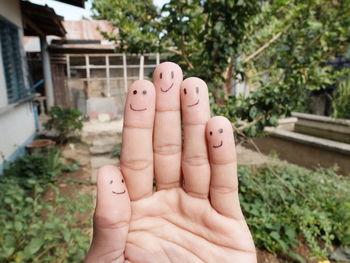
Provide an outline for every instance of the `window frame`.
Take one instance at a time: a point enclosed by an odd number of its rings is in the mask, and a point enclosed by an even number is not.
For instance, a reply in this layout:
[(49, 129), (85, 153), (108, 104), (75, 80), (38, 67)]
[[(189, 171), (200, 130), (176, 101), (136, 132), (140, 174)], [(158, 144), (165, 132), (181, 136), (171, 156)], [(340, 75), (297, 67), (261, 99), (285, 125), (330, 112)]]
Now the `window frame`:
[(25, 66), (25, 57), (22, 40), (21, 42), (20, 28), (16, 25), (4, 17), (0, 16), (0, 37), (1, 53), (3, 68), (7, 97), (8, 104), (12, 104), (23, 100), (31, 95), (28, 83)]

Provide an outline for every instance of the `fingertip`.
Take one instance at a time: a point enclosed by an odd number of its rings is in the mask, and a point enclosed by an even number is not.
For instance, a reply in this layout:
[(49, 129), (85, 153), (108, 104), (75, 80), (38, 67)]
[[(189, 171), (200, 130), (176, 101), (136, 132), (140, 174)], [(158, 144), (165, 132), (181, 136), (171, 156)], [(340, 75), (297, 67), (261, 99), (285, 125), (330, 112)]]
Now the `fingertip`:
[(100, 168), (98, 173), (97, 180), (97, 205), (96, 209), (99, 209), (102, 214), (106, 214), (107, 212), (111, 212), (115, 207), (117, 202), (119, 202), (120, 207), (127, 210), (130, 205), (130, 201), (126, 184), (121, 172), (119, 168), (111, 165), (107, 165)]
[(156, 97), (156, 106), (157, 110), (161, 111), (178, 110), (180, 109), (180, 86), (183, 80), (183, 73), (181, 67), (175, 63), (171, 62), (163, 62), (157, 66), (154, 72), (153, 77), (153, 81), (155, 88), (157, 96)]
[(153, 124), (155, 109), (155, 104), (156, 96), (155, 89), (153, 83), (147, 80), (137, 80), (129, 87), (126, 100), (124, 112), (124, 122), (126, 126), (140, 127), (145, 128), (152, 128)]
[(191, 77), (186, 79), (182, 82), (180, 91), (181, 105), (183, 120), (183, 124), (205, 124), (210, 117), (209, 95), (207, 85), (202, 79), (195, 77)]
[(212, 117), (207, 123), (206, 130), (207, 145), (209, 152), (210, 159), (212, 163), (217, 164), (233, 161), (235, 161), (236, 157), (234, 139), (233, 131), (231, 122), (225, 117), (221, 116)]

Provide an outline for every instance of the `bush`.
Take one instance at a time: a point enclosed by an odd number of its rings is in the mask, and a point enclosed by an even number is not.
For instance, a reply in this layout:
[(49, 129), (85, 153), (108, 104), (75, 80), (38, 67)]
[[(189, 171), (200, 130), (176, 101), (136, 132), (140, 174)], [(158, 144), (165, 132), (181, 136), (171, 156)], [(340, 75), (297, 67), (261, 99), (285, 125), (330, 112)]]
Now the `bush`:
[(264, 127), (269, 126), (276, 126), (280, 117), (290, 116), (293, 109), (297, 108), (295, 101), (295, 94), (293, 95), (288, 94), (289, 90), (285, 87), (281, 86), (262, 86), (258, 90), (252, 91), (248, 97), (238, 96), (231, 96), (226, 100), (224, 105), (219, 105), (214, 103), (213, 98), (211, 98), (211, 107), (214, 115), (223, 115), (233, 122), (236, 131), (239, 130), (238, 136), (243, 134), (249, 137), (255, 137), (262, 134)]
[[(76, 196), (73, 198), (65, 198), (60, 195), (58, 189), (38, 181), (34, 178), (26, 179), (16, 177), (4, 178), (0, 181), (0, 262), (81, 262), (85, 255), (89, 245), (89, 235), (85, 232), (90, 225), (89, 220), (81, 221), (77, 219), (79, 215), (83, 214), (91, 209), (91, 201), (88, 196)], [(53, 192), (54, 196), (53, 200), (47, 201), (43, 199), (44, 190)], [(26, 189), (18, 182), (25, 180)]]
[(337, 118), (339, 118), (350, 119), (350, 75), (348, 75), (346, 79), (342, 80), (338, 86), (332, 101), (333, 116)]
[(68, 142), (72, 137), (76, 137), (76, 132), (81, 130), (83, 126), (82, 121), (82, 116), (81, 112), (75, 109), (62, 108), (55, 106), (50, 109), (48, 113), (50, 118), (44, 125), (45, 129), (49, 130), (53, 130), (58, 133), (57, 138), (58, 143), (62, 144)]
[(328, 250), (332, 249), (332, 245), (350, 245), (350, 180), (336, 174), (334, 169), (320, 169), (312, 171), (285, 163), (273, 164), (275, 165), (249, 166), (239, 166), (240, 196), (241, 204), (254, 238), (256, 246), (267, 250), (273, 253), (284, 253), (303, 263), (302, 257), (291, 250), (298, 246), (299, 239), (304, 241), (314, 255), (325, 258)]
[[(9, 163), (8, 167), (5, 170), (3, 176), (6, 177), (32, 178), (34, 178), (38, 181), (42, 181), (46, 183), (53, 180), (55, 176), (56, 177), (61, 174), (66, 167), (63, 164), (61, 160), (61, 154), (59, 150), (55, 148), (47, 150), (45, 153), (35, 154), (31, 155), (27, 154), (19, 158), (13, 162)], [(26, 180), (18, 182), (22, 185), (26, 182)]]
[(74, 161), (71, 167), (62, 163), (61, 152), (57, 149), (51, 149), (42, 154), (26, 155), (9, 164), (0, 180), (0, 262), (81, 262), (89, 246), (89, 236), (85, 230), (91, 227), (89, 220), (82, 221), (78, 218), (92, 208), (90, 198), (85, 195), (76, 196), (68, 198), (61, 195), (57, 187), (50, 183), (65, 170), (72, 170), (78, 164)]

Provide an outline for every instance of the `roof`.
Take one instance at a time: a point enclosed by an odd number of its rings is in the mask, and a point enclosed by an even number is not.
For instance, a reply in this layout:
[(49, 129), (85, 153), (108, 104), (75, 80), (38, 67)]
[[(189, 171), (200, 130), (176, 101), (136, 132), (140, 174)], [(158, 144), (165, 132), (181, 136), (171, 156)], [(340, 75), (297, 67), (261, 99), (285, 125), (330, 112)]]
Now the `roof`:
[(117, 34), (119, 29), (113, 27), (110, 21), (104, 20), (79, 20), (77, 21), (63, 21), (63, 25), (67, 33), (66, 36), (66, 40), (106, 40), (100, 32), (101, 31)]
[(57, 1), (72, 5), (79, 7), (84, 8), (85, 2), (87, 0), (55, 0)]
[(53, 9), (47, 6), (37, 5), (27, 1), (21, 1), (21, 9), (23, 21), (24, 29), (24, 35), (29, 36), (48, 35), (65, 36), (66, 32), (61, 22), (62, 22), (63, 18), (57, 15)]
[[(60, 38), (47, 36), (47, 40), (50, 45), (50, 50), (57, 52), (67, 53), (68, 52), (76, 53), (97, 52), (105, 52), (103, 53), (113, 52), (117, 46), (114, 42), (108, 41), (103, 37), (99, 30), (115, 34), (118, 34), (118, 29), (113, 27), (109, 21), (103, 20), (81, 20), (77, 21), (61, 21), (65, 29), (66, 33), (65, 37)], [(39, 41), (37, 38), (29, 37), (24, 37), (24, 45), (26, 52), (40, 52), (40, 47)]]
[(78, 21), (63, 21), (63, 24), (67, 33), (64, 39), (59, 40), (61, 41), (54, 40), (56, 41), (51, 42), (50, 48), (55, 50), (57, 52), (114, 52), (114, 49), (118, 46), (113, 42), (109, 41), (105, 39), (101, 32), (107, 32), (113, 34), (118, 34), (118, 28), (113, 27), (112, 23), (106, 20), (80, 20)]

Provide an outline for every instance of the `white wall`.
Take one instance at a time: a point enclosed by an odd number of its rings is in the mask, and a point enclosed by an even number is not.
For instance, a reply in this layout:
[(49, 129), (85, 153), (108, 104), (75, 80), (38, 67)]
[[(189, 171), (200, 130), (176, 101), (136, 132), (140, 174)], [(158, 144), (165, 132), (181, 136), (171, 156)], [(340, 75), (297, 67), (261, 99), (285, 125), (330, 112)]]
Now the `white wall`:
[(21, 28), (23, 28), (22, 25), (22, 21), (20, 7), (20, 1), (18, 0), (0, 0), (0, 15), (16, 25)]
[[(13, 155), (19, 147), (23, 146), (33, 136), (35, 132), (35, 122), (33, 109), (31, 101), (20, 105), (15, 108), (8, 111), (0, 115), (0, 155), (7, 159)], [(0, 163), (2, 163), (2, 158), (0, 158)]]
[[(6, 160), (10, 160), (15, 159), (20, 152), (20, 149), (24, 147), (26, 143), (28, 143), (35, 133), (35, 122), (33, 108), (31, 102), (24, 103), (15, 107), (8, 106), (6, 87), (1, 50), (0, 51), (0, 174), (2, 173), (3, 163), (3, 158)], [(23, 30), (19, 0), (0, 0), (0, 17), (4, 18), (18, 26), (21, 36), (23, 36)]]

